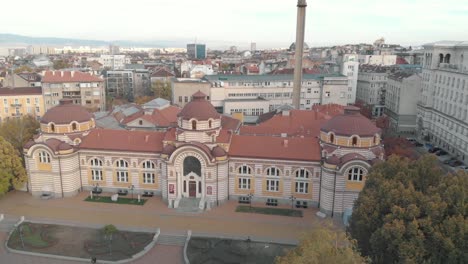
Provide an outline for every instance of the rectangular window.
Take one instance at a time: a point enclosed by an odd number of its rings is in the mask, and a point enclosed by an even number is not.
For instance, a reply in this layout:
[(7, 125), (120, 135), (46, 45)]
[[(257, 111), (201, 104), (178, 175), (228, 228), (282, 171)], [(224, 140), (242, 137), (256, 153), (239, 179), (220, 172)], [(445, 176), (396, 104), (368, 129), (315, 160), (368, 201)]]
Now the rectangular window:
[(155, 182), (155, 174), (150, 172), (144, 172), (143, 175), (143, 183), (146, 184), (154, 184)]
[(30, 104), (30, 98), (27, 98), (26, 102), (27, 100), (27, 104)]
[(278, 205), (278, 201), (279, 200), (275, 199), (268, 198), (266, 204), (266, 205), (271, 206), (276, 206)]
[(102, 181), (103, 179), (102, 174), (102, 170), (94, 169), (91, 170), (92, 176), (92, 180), (95, 181)]
[(239, 189), (250, 189), (250, 178), (239, 178)]
[(117, 171), (117, 181), (120, 182), (128, 182), (128, 171)]
[(295, 185), (295, 192), (298, 193), (302, 193), (307, 194), (308, 192), (308, 184), (310, 183), (306, 182), (296, 182)]
[(185, 101), (187, 104), (188, 100), (188, 96), (185, 96)]
[(279, 180), (267, 180), (266, 183), (267, 183), (266, 190), (269, 191), (278, 192), (279, 190)]
[(182, 102), (182, 96), (179, 96), (179, 102)]

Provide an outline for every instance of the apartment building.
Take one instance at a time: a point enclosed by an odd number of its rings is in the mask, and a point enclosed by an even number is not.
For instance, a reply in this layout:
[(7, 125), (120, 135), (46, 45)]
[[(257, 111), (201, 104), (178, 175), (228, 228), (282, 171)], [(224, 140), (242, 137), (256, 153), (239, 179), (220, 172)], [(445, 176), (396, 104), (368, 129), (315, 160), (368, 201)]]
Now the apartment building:
[(151, 85), (151, 79), (149, 70), (145, 69), (125, 69), (127, 70), (107, 71), (106, 76), (106, 88), (107, 96), (110, 96), (114, 98), (125, 98), (130, 101), (133, 101), (135, 97), (146, 95), (150, 91)]
[(98, 60), (103, 66), (103, 67), (108, 69), (115, 70), (124, 69), (126, 64), (130, 64), (130, 58), (129, 58), (124, 55), (101, 55)]
[(43, 96), (41, 87), (5, 87), (0, 89), (0, 122), (12, 118), (20, 118), (21, 116), (30, 115), (34, 117), (39, 120), (45, 113)]
[(355, 54), (346, 54), (343, 56), (343, 60), (340, 64), (340, 73), (343, 75), (348, 77), (348, 82), (347, 103), (350, 104), (354, 104), (356, 100), (356, 96), (358, 77), (359, 68), (359, 64), (358, 59), (359, 55)]
[(179, 105), (177, 106), (183, 107), (191, 101), (191, 96), (197, 92), (200, 91), (205, 94), (208, 95), (207, 99), (210, 100), (209, 94), (210, 96), (211, 83), (206, 80), (190, 78), (175, 78), (171, 80), (172, 100), (172, 104)]
[(59, 104), (60, 99), (72, 99), (73, 103), (81, 105), (90, 110), (105, 110), (105, 95), (104, 80), (97, 76), (87, 73), (76, 71), (43, 71), (42, 86), (42, 91), (44, 98), (46, 111), (47, 110)]
[(389, 66), (397, 64), (397, 55), (359, 55), (359, 63), (361, 64), (365, 64), (383, 66)]
[(417, 131), (420, 138), (430, 142), (434, 145), (444, 149), (461, 160), (468, 161), (468, 51), (468, 42), (452, 41), (441, 41), (424, 45), (424, 56), (422, 78), (422, 92), (417, 107)]
[(391, 130), (396, 133), (414, 133), (416, 128), (417, 102), (420, 95), (421, 83), (421, 77), (419, 74), (404, 72), (396, 72), (388, 76), (386, 88), (385, 105), (385, 114), (389, 117)]

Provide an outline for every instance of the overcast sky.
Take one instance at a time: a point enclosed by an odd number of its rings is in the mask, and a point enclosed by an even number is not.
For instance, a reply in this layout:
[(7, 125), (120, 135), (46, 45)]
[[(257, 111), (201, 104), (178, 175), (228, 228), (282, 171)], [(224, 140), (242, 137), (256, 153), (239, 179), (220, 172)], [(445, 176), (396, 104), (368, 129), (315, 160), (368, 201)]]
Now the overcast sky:
[[(119, 0), (8, 0), (2, 3), (2, 14), (0, 18), (0, 33), (10, 33), (31, 36), (76, 38), (106, 40), (189, 40), (210, 45), (233, 44), (247, 47), (250, 42), (256, 42), (258, 48), (267, 48), (275, 46), (284, 47), (295, 40), (296, 12), (297, 0), (138, 0), (125, 1)], [(468, 40), (468, 0), (323, 0), (308, 0), (305, 41), (312, 46), (328, 44), (369, 43), (380, 37), (385, 37), (388, 43), (397, 43), (405, 45), (413, 45), (442, 40)]]

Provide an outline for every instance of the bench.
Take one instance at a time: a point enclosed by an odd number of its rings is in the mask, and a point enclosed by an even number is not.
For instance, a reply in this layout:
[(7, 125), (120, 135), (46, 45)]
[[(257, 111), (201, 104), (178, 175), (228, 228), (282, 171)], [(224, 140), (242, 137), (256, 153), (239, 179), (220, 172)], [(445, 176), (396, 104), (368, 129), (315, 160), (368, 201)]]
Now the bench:
[(92, 189), (92, 193), (95, 194), (101, 194), (102, 192), (102, 188), (96, 188), (96, 187)]
[(122, 196), (126, 196), (128, 194), (128, 190), (124, 189), (119, 189), (117, 193)]
[(154, 196), (154, 192), (152, 191), (144, 191), (142, 196), (145, 197), (153, 197)]

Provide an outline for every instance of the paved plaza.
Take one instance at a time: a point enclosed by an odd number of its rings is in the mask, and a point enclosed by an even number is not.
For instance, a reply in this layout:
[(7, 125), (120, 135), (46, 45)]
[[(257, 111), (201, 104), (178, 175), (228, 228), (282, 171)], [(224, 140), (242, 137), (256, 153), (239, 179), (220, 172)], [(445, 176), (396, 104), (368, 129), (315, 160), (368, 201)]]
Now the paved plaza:
[[(180, 213), (168, 208), (166, 204), (158, 197), (150, 198), (144, 206), (98, 203), (85, 202), (88, 193), (83, 193), (71, 198), (44, 200), (32, 197), (30, 194), (22, 192), (11, 192), (0, 199), (0, 213), (13, 217), (25, 216), (26, 220), (41, 221), (60, 224), (95, 227), (100, 227), (106, 224), (113, 224), (119, 228), (128, 230), (145, 231), (161, 229), (161, 233), (183, 233), (190, 229), (196, 235), (219, 237), (227, 237), (250, 238), (281, 243), (296, 243), (300, 236), (316, 226), (325, 222), (314, 215), (318, 210), (314, 208), (304, 209), (304, 218), (241, 213), (234, 212), (238, 202), (230, 201), (219, 207), (203, 213)], [(155, 258), (160, 263), (182, 263), (182, 248), (178, 246), (168, 246), (158, 245), (135, 263), (154, 263)], [(5, 252), (4, 244), (0, 250), (0, 263), (36, 263), (75, 263), (43, 258), (32, 257)], [(0, 240), (5, 242), (6, 234), (0, 233)]]

